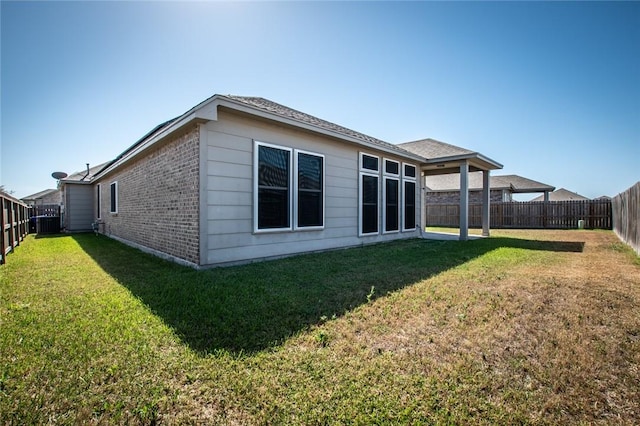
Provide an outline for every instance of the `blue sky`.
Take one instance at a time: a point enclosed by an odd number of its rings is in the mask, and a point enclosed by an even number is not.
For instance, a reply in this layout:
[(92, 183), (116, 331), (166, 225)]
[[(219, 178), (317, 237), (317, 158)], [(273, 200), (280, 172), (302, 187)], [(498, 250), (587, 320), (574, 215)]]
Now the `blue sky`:
[(505, 165), (493, 174), (516, 174), (592, 197), (615, 195), (640, 180), (640, 2), (511, 2), (441, 3), (329, 2), (325, 3), (221, 2), (176, 3), (166, 2), (1, 2), (1, 158), (0, 183), (20, 197), (56, 186), (51, 171), (74, 172), (114, 158), (159, 123), (179, 115), (215, 93), (260, 96), (395, 144), (429, 137), (475, 150)]

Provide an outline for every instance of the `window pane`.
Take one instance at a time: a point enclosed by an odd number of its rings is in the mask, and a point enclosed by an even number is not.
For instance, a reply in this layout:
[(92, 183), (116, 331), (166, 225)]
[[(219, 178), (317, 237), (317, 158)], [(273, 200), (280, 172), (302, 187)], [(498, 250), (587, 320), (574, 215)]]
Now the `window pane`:
[(316, 155), (301, 153), (297, 153), (297, 160), (298, 184), (298, 208), (297, 227), (323, 226), (323, 181), (323, 158)]
[(298, 226), (302, 227), (317, 226), (323, 226), (322, 209), (322, 193), (318, 191), (300, 191), (299, 194), (298, 217)]
[(409, 165), (404, 165), (404, 174), (406, 177), (410, 177), (415, 178), (416, 176), (416, 170), (415, 166)]
[(416, 206), (415, 201), (415, 182), (404, 182), (404, 189), (405, 192), (404, 197), (404, 229), (412, 229), (416, 227), (416, 223), (415, 210)]
[(399, 174), (399, 163), (394, 161), (385, 161), (385, 172), (389, 174), (395, 174), (395, 175)]
[(116, 212), (117, 210), (117, 205), (116, 200), (117, 194), (116, 187), (116, 183), (112, 183), (110, 186), (110, 212)]
[(267, 146), (258, 145), (258, 229), (267, 229), (290, 228), (290, 151)]
[(299, 153), (298, 156), (298, 189), (309, 189), (322, 190), (322, 165), (323, 157)]
[(284, 188), (288, 188), (289, 184), (289, 151), (279, 149), (265, 146), (259, 146), (259, 180), (258, 185), (263, 187)]
[(378, 162), (378, 158), (376, 157), (366, 155), (362, 155), (362, 168), (370, 170), (377, 171), (379, 170)]
[(374, 233), (378, 232), (378, 177), (363, 175), (362, 178), (362, 233)]
[(399, 205), (398, 201), (399, 197), (399, 184), (398, 180), (392, 179), (385, 179), (385, 231), (397, 231), (399, 228), (399, 215), (398, 211)]
[(99, 220), (101, 217), (101, 186), (98, 184), (96, 187), (96, 208), (97, 212), (96, 216)]
[(378, 196), (378, 177), (363, 175), (363, 204), (377, 204)]
[(289, 227), (289, 197), (288, 190), (266, 189), (259, 189), (258, 194), (258, 229), (285, 228)]

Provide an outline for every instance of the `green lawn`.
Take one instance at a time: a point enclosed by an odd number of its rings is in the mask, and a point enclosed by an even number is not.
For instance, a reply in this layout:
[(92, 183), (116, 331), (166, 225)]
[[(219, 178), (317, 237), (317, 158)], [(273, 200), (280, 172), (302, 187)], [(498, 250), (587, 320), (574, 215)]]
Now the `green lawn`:
[(476, 424), (640, 423), (640, 268), (636, 256), (607, 231), (493, 231), (493, 238), (464, 242), (411, 240), (234, 267), (197, 271), (155, 258), (102, 236), (87, 234), (41, 237), (29, 236), (0, 268), (0, 424), (142, 423), (289, 424)]

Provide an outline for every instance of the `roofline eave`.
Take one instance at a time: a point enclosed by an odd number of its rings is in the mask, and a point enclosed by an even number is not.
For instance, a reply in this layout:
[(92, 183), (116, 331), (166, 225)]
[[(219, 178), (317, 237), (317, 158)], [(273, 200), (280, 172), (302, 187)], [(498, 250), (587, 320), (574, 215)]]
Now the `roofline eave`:
[(445, 163), (453, 163), (460, 162), (464, 161), (477, 160), (481, 163), (479, 168), (483, 170), (495, 170), (504, 168), (502, 164), (483, 155), (477, 152), (473, 152), (474, 153), (456, 155), (452, 156), (432, 158), (426, 160), (425, 165), (429, 166), (434, 165)]
[(397, 146), (389, 143), (393, 148), (382, 146), (374, 143), (370, 143), (364, 140), (318, 126), (293, 118), (287, 117), (245, 104), (230, 98), (222, 97), (220, 105), (234, 110), (274, 121), (310, 131), (368, 148), (404, 157), (422, 163), (426, 161), (424, 157), (413, 153)]
[(393, 149), (364, 141), (360, 139), (326, 129), (292, 118), (285, 117), (248, 105), (225, 96), (216, 94), (203, 101), (183, 114), (174, 119), (163, 129), (157, 133), (153, 132), (163, 125), (157, 126), (94, 175), (93, 180), (101, 178), (122, 164), (128, 162), (131, 158), (135, 157), (150, 146), (167, 137), (192, 122), (199, 122), (218, 121), (218, 107), (222, 106), (237, 111), (260, 117), (335, 138), (370, 149), (380, 151), (413, 160), (422, 164), (426, 161), (424, 157), (414, 154), (399, 147)]

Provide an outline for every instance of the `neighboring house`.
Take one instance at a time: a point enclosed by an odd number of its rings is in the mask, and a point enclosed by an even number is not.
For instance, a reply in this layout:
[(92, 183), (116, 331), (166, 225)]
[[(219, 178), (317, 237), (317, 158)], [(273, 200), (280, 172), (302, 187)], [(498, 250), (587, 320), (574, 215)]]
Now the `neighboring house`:
[[(570, 201), (589, 200), (589, 198), (580, 195), (576, 193), (570, 191), (563, 188), (554, 191), (549, 194), (549, 201)], [(530, 200), (534, 202), (540, 201), (544, 201), (544, 197), (540, 196)]]
[(60, 205), (62, 200), (60, 191), (56, 189), (47, 189), (20, 199), (30, 207), (49, 205)]
[(92, 223), (95, 222), (94, 197), (94, 189), (92, 185), (92, 180), (96, 173), (102, 169), (108, 163), (103, 163), (91, 168), (87, 163), (87, 169), (74, 173), (59, 181), (59, 189), (62, 196), (63, 220), (62, 226), (65, 231), (70, 232), (82, 232), (92, 230)]
[[(481, 170), (488, 177), (489, 171), (503, 167), (499, 163), (470, 150), (455, 156), (427, 157), (421, 153), (429, 146), (428, 140), (399, 145), (394, 145), (261, 98), (215, 95), (180, 116), (159, 125), (99, 171), (78, 181), (66, 179), (60, 181), (65, 190), (68, 216), (75, 215), (76, 201), (83, 209), (90, 198), (99, 232), (139, 248), (188, 265), (202, 267), (231, 264), (421, 236), (424, 228), (424, 174), (461, 172), (464, 180), (468, 171)], [(467, 239), (466, 227), (459, 238)]]
[[(513, 201), (513, 194), (530, 193), (543, 193), (542, 198), (543, 198), (556, 189), (555, 187), (516, 175), (490, 175), (490, 202), (509, 202)], [(460, 180), (459, 175), (450, 174), (448, 175), (428, 176), (426, 179), (427, 203), (432, 204), (439, 204), (458, 203), (460, 199)], [(482, 182), (482, 174), (478, 172), (469, 173), (469, 196), (470, 202), (481, 202)]]

